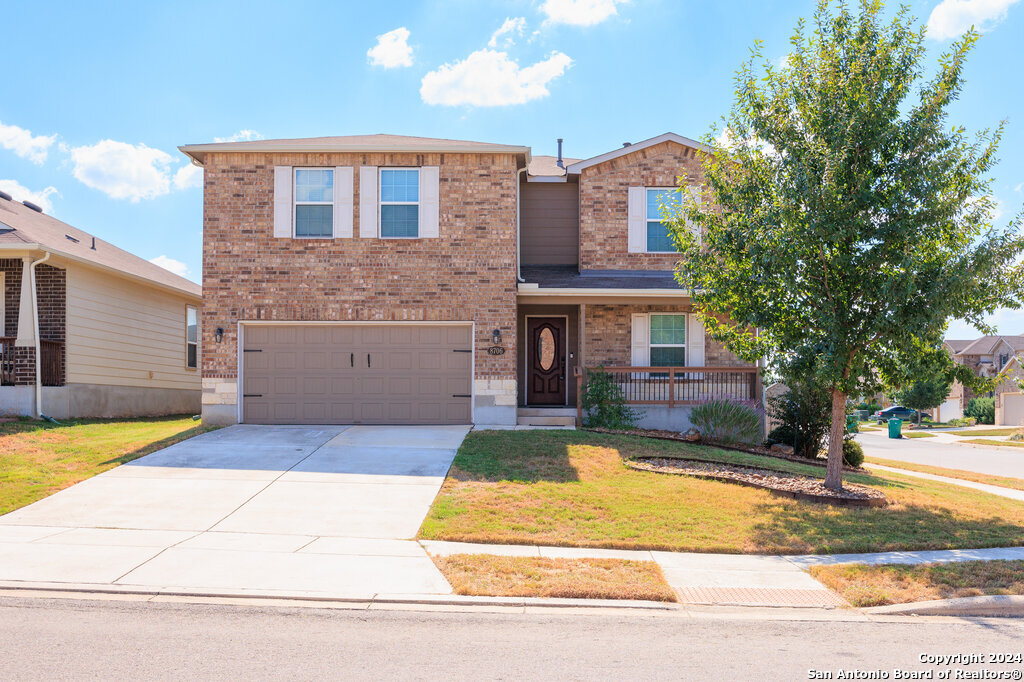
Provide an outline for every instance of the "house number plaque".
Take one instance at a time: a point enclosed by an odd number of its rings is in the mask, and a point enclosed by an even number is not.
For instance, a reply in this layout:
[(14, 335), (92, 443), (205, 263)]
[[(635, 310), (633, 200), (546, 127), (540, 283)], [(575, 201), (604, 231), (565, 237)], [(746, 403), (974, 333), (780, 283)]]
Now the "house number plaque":
[(505, 347), (499, 346), (490, 346), (487, 350), (488, 355), (497, 356), (503, 355), (506, 351)]

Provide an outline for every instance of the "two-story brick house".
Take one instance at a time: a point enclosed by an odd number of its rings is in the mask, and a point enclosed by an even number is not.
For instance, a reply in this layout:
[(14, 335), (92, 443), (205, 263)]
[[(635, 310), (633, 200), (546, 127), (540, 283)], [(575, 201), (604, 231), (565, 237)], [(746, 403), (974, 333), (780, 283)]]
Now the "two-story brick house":
[[(676, 255), (661, 219), (660, 205), (673, 202), (679, 175), (700, 176), (699, 143), (670, 133), (584, 160), (534, 157), (526, 146), (382, 135), (202, 144), (180, 148), (205, 170), (204, 198), (203, 418), (210, 423), (453, 423), (506, 424), (571, 420), (577, 404), (576, 368), (602, 366), (613, 368), (666, 367), (666, 371), (620, 371), (616, 374), (630, 399), (645, 405), (647, 426), (686, 426), (686, 406), (712, 395), (758, 399), (758, 372), (709, 339), (690, 310), (689, 298), (671, 277)], [(699, 373), (675, 370), (702, 367)]]

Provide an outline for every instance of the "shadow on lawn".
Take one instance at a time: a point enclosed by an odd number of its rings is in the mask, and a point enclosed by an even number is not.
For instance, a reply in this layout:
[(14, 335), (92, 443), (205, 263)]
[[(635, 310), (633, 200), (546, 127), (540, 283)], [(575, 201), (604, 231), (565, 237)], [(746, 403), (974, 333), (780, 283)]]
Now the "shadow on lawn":
[(458, 481), (534, 483), (544, 481), (559, 483), (580, 481), (579, 473), (570, 460), (569, 447), (576, 444), (578, 438), (565, 437), (566, 432), (540, 431), (534, 432), (494, 431), (474, 432), (464, 441), (457, 454), (448, 476)]
[(802, 503), (780, 510), (776, 505), (760, 505), (757, 516), (764, 520), (752, 527), (750, 539), (759, 551), (767, 553), (811, 552), (816, 553), (848, 553), (1016, 546), (1024, 535), (1024, 526), (995, 517), (984, 519), (966, 519), (955, 517), (954, 510), (931, 508), (919, 505), (904, 505), (900, 508), (841, 508), (812, 503)]

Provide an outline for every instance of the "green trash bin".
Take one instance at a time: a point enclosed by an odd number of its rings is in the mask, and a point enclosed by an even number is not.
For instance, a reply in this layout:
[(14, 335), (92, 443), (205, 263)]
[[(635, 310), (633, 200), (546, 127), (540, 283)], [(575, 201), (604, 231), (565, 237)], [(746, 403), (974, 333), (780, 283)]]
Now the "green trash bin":
[(888, 421), (888, 432), (889, 438), (897, 439), (902, 437), (901, 430), (903, 420), (898, 418), (890, 418)]
[(847, 418), (846, 429), (847, 433), (858, 433), (859, 431), (858, 426), (859, 418), (855, 415), (848, 415)]

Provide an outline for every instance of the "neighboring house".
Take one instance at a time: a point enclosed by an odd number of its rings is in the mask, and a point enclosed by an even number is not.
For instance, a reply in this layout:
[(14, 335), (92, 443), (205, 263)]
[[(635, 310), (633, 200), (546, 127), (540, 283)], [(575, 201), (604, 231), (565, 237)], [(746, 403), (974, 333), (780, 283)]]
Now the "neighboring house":
[(1006, 376), (995, 388), (993, 394), (995, 405), (995, 424), (1013, 426), (1019, 426), (1024, 425), (1024, 394), (1021, 390), (1020, 380), (1024, 380), (1024, 369), (1022, 365), (1020, 356), (1016, 355), (1009, 360), (1004, 368)]
[(118, 417), (198, 412), (200, 408), (198, 321), (201, 305), (200, 286), (47, 215), (31, 205), (13, 201), (10, 196), (0, 192), (0, 414), (56, 417)]
[[(970, 367), (977, 376), (992, 378), (1004, 371), (1012, 370), (1010, 363), (1024, 353), (1024, 335), (990, 335), (971, 340), (946, 340), (945, 345), (955, 362)], [(937, 418), (944, 421), (957, 417), (962, 417), (969, 401), (977, 395), (968, 387), (963, 386), (958, 382), (954, 382), (946, 401), (940, 406)], [(1016, 398), (1008, 398), (1009, 409), (1004, 414), (998, 406), (1001, 401), (999, 397), (1000, 391), (1007, 393), (1007, 382), (1003, 381), (996, 391), (987, 393), (986, 397), (996, 398), (997, 406), (995, 424), (1014, 425), (1022, 422), (1016, 420)], [(1019, 369), (1019, 359), (1016, 366)]]
[(689, 406), (713, 395), (760, 401), (759, 371), (708, 338), (671, 273), (677, 258), (658, 209), (672, 200), (679, 175), (700, 178), (699, 143), (670, 133), (584, 160), (532, 156), (529, 147), (386, 135), (218, 143), (183, 146), (182, 151), (205, 170), (203, 356), (203, 419), (210, 423), (456, 423), (499, 424), (572, 422), (579, 396), (575, 370), (603, 365), (611, 369), (631, 400), (643, 405), (646, 426), (686, 427)]

